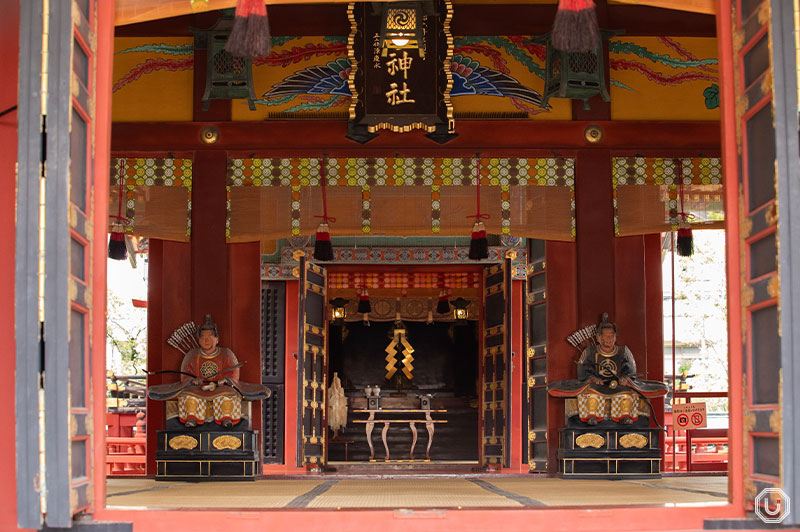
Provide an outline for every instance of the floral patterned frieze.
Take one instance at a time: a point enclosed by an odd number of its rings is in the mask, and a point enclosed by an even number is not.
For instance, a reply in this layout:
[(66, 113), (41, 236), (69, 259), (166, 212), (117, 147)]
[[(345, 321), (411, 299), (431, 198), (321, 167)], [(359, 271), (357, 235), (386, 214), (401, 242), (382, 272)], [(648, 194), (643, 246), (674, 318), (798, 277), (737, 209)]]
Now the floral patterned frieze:
[[(485, 263), (486, 264), (501, 262), (508, 247), (489, 247), (489, 258), (477, 261), (468, 258), (468, 248), (440, 247), (390, 248), (334, 248), (334, 258), (331, 263), (339, 264), (390, 265), (451, 265), (455, 264), (470, 265)], [(264, 280), (284, 280), (297, 278), (297, 263), (293, 256), (296, 248), (283, 248), (280, 264), (261, 263), (261, 275)], [(527, 279), (526, 262), (527, 256), (524, 244), (512, 248), (516, 251), (516, 258), (512, 260), (512, 273), (513, 279)], [(405, 287), (415, 287), (414, 283), (433, 283), (433, 278), (428, 279), (416, 278), (412, 276), (400, 282), (410, 284)], [(444, 282), (453, 282), (452, 287), (461, 287), (457, 284), (463, 281), (461, 274), (454, 274), (452, 278)], [(304, 248), (307, 258), (312, 256), (313, 248)], [(370, 284), (372, 281), (367, 280), (362, 284)], [(436, 281), (438, 287), (438, 277)]]

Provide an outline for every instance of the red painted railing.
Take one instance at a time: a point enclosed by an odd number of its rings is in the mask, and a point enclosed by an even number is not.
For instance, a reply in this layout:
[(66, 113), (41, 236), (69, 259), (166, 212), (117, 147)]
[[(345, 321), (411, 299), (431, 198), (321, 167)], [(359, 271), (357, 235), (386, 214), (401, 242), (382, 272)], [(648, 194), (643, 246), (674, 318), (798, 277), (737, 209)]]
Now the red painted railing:
[[(107, 420), (108, 430), (106, 440), (106, 474), (110, 476), (123, 475), (127, 476), (138, 475), (145, 475), (146, 455), (146, 438), (144, 418), (144, 412), (139, 412), (135, 414), (107, 414)], [(130, 427), (129, 418), (136, 417), (136, 421), (131, 436), (110, 435), (121, 433), (120, 428)]]
[[(672, 413), (665, 413), (665, 421), (667, 432), (665, 439), (664, 472), (728, 471), (728, 429), (710, 428), (674, 431), (672, 423)], [(682, 398), (689, 402), (693, 399), (722, 398), (729, 396), (724, 392), (683, 392), (679, 391), (675, 393), (675, 398)]]

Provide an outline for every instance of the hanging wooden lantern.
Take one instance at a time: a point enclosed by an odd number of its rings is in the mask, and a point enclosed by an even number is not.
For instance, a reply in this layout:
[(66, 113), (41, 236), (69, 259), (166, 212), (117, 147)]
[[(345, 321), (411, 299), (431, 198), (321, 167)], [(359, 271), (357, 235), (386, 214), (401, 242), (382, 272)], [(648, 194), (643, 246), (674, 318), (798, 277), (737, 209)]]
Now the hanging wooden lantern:
[(195, 50), (207, 50), (206, 79), (205, 90), (202, 98), (203, 110), (207, 110), (211, 100), (216, 99), (228, 100), (239, 99), (247, 99), (250, 110), (255, 110), (255, 95), (252, 77), (252, 59), (231, 55), (225, 48), (234, 23), (234, 9), (225, 9), (221, 17), (214, 26), (206, 30), (192, 28)]
[(606, 87), (603, 45), (605, 41), (623, 32), (621, 31), (602, 30), (596, 47), (592, 50), (585, 52), (571, 52), (559, 50), (552, 45), (552, 33), (533, 37), (529, 42), (546, 46), (545, 86), (542, 97), (542, 107), (546, 107), (550, 97), (566, 98), (583, 100), (583, 109), (590, 110), (589, 99), (598, 93), (605, 102), (610, 101), (610, 96)]

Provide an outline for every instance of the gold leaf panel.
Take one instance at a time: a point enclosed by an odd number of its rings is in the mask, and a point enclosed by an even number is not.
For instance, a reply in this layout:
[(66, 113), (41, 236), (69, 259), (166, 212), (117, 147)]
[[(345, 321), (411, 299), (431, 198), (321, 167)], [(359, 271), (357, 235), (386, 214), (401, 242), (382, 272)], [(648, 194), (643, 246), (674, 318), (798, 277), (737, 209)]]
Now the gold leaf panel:
[(169, 441), (169, 447), (175, 450), (186, 449), (191, 450), (198, 446), (199, 443), (197, 439), (186, 435), (182, 435), (171, 438)]
[(648, 444), (648, 439), (644, 436), (640, 434), (627, 434), (622, 436), (619, 441), (623, 448), (628, 448), (635, 447), (640, 449), (644, 447)]
[(606, 440), (600, 435), (595, 433), (587, 433), (581, 435), (576, 438), (575, 442), (579, 447), (584, 448), (588, 447), (599, 448), (603, 446)]
[(235, 450), (241, 447), (242, 443), (241, 439), (234, 436), (228, 435), (224, 435), (216, 438), (212, 441), (212, 445), (219, 450), (226, 449)]

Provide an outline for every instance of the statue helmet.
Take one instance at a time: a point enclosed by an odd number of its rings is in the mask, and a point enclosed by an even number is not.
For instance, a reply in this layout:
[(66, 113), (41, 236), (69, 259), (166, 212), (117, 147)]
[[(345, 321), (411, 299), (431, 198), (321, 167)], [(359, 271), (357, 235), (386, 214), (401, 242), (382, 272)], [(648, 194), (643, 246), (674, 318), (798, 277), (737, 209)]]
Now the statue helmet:
[(199, 337), (202, 331), (207, 330), (212, 331), (214, 337), (218, 337), (217, 325), (213, 322), (210, 314), (205, 315), (204, 323), (198, 328), (197, 333)]
[(600, 335), (602, 331), (609, 328), (613, 330), (616, 335), (617, 329), (616, 324), (609, 321), (608, 317), (608, 313), (603, 313), (599, 322), (596, 327), (596, 334)]

